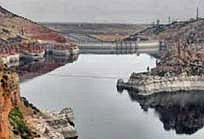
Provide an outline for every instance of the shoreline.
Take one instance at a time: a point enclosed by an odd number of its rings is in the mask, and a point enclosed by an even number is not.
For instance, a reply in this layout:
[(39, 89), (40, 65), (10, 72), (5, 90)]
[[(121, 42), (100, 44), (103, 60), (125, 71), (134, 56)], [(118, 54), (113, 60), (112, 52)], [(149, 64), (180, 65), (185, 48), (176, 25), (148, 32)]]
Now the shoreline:
[[(73, 109), (70, 107), (65, 107), (61, 110), (60, 111), (56, 111), (40, 110), (31, 103), (24, 97), (21, 97), (21, 102), (23, 103), (16, 107), (22, 113), (24, 117), (21, 120), (25, 122), (25, 126), (27, 126), (28, 132), (29, 137), (36, 139), (52, 138), (55, 139), (76, 139), (78, 138), (78, 134), (77, 130), (75, 126), (75, 121)], [(14, 139), (15, 138), (16, 138), (20, 135), (16, 134), (12, 129)], [(22, 136), (21, 133), (20, 136)]]
[(121, 79), (120, 78), (117, 82), (117, 87), (119, 91), (121, 91), (125, 89), (128, 90), (134, 91), (139, 95), (144, 96), (148, 96), (153, 94), (157, 94), (163, 92), (170, 92), (191, 91), (196, 90), (203, 91), (204, 89), (203, 82), (204, 84), (204, 77), (194, 76), (182, 76), (180, 77), (176, 77), (168, 78), (162, 77), (164, 78), (154, 78), (148, 77), (144, 79), (143, 77), (140, 77), (140, 80), (130, 80), (129, 78), (129, 81), (125, 82)]
[(192, 50), (191, 45), (188, 44), (184, 42), (183, 43), (179, 42), (175, 47), (173, 50), (171, 50), (163, 56), (157, 61), (156, 62), (156, 67), (151, 69), (150, 70), (148, 66), (147, 68), (147, 72), (139, 73), (132, 73), (127, 82), (125, 82), (121, 79), (120, 78), (117, 82), (117, 87), (119, 91), (120, 91), (124, 90), (122, 89), (133, 90), (140, 95), (144, 96), (153, 94), (161, 92), (167, 92), (184, 91), (199, 90), (204, 91), (204, 65), (203, 67), (204, 62), (203, 55), (201, 55), (201, 52), (196, 50)]

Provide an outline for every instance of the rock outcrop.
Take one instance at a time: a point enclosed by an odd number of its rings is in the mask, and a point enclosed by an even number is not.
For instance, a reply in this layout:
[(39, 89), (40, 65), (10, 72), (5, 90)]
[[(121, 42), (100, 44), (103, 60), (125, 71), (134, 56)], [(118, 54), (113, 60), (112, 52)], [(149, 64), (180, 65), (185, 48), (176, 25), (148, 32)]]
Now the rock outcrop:
[[(40, 116), (36, 118), (28, 118), (28, 122), (35, 130), (40, 136), (39, 139), (44, 138), (46, 138), (51, 139), (49, 138), (56, 139), (77, 139), (78, 137), (74, 122), (74, 117), (73, 110), (70, 108), (64, 108), (62, 111), (58, 112), (42, 112), (44, 113)], [(36, 139), (38, 139), (37, 136)]]

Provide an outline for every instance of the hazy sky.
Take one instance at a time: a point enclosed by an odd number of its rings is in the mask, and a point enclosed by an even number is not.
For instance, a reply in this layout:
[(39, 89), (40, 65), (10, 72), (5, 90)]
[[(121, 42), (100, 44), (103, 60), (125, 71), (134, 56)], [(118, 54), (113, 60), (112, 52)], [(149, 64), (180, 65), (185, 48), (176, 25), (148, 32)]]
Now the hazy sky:
[(201, 9), (204, 5), (204, 1), (200, 0), (0, 0), (0, 5), (18, 14), (39, 22), (100, 22), (105, 22), (134, 23), (151, 23), (159, 17), (161, 21), (166, 22), (168, 21), (168, 15), (175, 19), (183, 19), (191, 17), (195, 17), (196, 13), (195, 14), (197, 5), (200, 7), (200, 16), (204, 15), (204, 9)]

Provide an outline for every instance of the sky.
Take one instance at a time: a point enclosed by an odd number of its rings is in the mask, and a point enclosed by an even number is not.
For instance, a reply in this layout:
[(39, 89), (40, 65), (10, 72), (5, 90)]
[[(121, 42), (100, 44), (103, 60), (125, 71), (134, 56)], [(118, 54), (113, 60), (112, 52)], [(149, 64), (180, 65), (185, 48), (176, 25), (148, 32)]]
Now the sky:
[(199, 7), (200, 16), (204, 16), (204, 9), (201, 8), (204, 7), (204, 1), (200, 0), (0, 0), (0, 5), (17, 14), (33, 20), (39, 22), (79, 22), (102, 23), (134, 23), (132, 24), (141, 23), (151, 23), (157, 19), (164, 23), (168, 22), (168, 17), (170, 16), (172, 20), (184, 20), (196, 16), (196, 7)]

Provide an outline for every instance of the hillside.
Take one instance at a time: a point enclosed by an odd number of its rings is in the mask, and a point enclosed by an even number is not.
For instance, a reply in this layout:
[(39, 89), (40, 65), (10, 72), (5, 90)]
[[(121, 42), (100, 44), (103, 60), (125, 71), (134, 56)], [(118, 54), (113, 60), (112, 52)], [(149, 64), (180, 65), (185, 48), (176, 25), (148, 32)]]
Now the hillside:
[(70, 40), (66, 38), (61, 34), (46, 27), (32, 21), (23, 17), (21, 17), (10, 12), (0, 6), (0, 43), (2, 40), (2, 42), (11, 38), (19, 37), (25, 39), (49, 41), (57, 42), (62, 43), (69, 43), (70, 41)]
[(143, 30), (149, 26), (150, 25), (140, 24), (114, 24), (108, 23), (110, 24), (96, 23), (44, 23), (44, 25), (48, 27), (58, 31), (61, 32), (66, 35), (73, 34), (81, 34), (90, 36), (100, 40), (106, 41), (110, 41), (119, 40), (127, 37), (130, 35), (135, 33), (136, 32)]
[(151, 27), (149, 27), (133, 35), (126, 39), (131, 40), (133, 40), (140, 36), (141, 36), (145, 37), (149, 39), (153, 39), (164, 40), (168, 42), (175, 42), (179, 40), (177, 39), (187, 41), (190, 43), (203, 43), (204, 41), (204, 19), (200, 18), (201, 19), (195, 20), (194, 19), (187, 21), (182, 21), (174, 22), (170, 24), (164, 25), (155, 25)]

